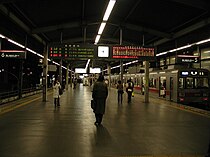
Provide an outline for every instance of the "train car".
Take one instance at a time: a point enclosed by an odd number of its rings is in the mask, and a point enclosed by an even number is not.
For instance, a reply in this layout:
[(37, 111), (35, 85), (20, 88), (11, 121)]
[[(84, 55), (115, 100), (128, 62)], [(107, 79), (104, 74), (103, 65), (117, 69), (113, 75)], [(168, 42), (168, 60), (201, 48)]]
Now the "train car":
[[(209, 78), (210, 74), (209, 70), (205, 69), (201, 69), (189, 68), (187, 69), (173, 69), (167, 70), (151, 71), (149, 74), (149, 95), (155, 97), (157, 97), (172, 101), (179, 103), (187, 104), (196, 103), (203, 104), (209, 107), (210, 85)], [(139, 93), (144, 94), (144, 91), (145, 79), (144, 73), (139, 73), (135, 74), (125, 74), (123, 78), (123, 80), (124, 84), (125, 84), (127, 80), (131, 78), (133, 81), (135, 85), (135, 92)], [(114, 75), (110, 77), (113, 85), (114, 84), (119, 80), (119, 76), (118, 75)]]

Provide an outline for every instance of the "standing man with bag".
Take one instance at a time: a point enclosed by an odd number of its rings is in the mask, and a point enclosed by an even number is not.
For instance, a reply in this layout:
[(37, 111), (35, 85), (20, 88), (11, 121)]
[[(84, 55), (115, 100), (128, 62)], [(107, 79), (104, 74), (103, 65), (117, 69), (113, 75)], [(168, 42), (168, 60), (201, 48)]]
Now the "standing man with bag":
[(104, 76), (102, 75), (100, 75), (97, 81), (98, 82), (95, 82), (93, 87), (92, 96), (93, 99), (95, 104), (95, 108), (94, 111), (96, 120), (95, 125), (97, 126), (101, 124), (104, 113), (105, 113), (106, 99), (108, 95), (108, 90), (107, 86), (104, 82)]

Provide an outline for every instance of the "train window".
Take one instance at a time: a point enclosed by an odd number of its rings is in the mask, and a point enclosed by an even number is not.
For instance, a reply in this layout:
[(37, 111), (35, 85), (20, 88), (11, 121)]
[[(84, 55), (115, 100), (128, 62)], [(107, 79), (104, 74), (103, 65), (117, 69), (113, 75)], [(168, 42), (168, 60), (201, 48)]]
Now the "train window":
[(195, 88), (202, 89), (209, 88), (208, 81), (208, 79), (206, 78), (195, 78)]
[(184, 88), (184, 78), (179, 78), (179, 88)]
[(193, 78), (191, 78), (187, 77), (186, 80), (186, 88), (190, 88), (190, 89), (194, 87), (194, 85)]

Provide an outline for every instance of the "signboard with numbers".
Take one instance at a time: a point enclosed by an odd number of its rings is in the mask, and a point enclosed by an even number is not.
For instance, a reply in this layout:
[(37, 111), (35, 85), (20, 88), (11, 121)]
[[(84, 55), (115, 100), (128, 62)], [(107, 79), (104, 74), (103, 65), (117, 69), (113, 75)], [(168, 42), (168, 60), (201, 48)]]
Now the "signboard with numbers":
[(96, 46), (92, 45), (73, 44), (59, 44), (61, 45), (50, 46), (49, 49), (49, 58), (71, 59), (73, 60), (77, 59), (78, 60), (89, 59), (94, 58), (94, 54), (96, 53)]
[(113, 46), (112, 49), (112, 58), (115, 59), (134, 59), (147, 60), (154, 59), (155, 55), (155, 51), (154, 48), (150, 48), (135, 46)]
[(22, 59), (26, 59), (26, 51), (22, 50), (0, 50), (0, 58), (13, 58)]

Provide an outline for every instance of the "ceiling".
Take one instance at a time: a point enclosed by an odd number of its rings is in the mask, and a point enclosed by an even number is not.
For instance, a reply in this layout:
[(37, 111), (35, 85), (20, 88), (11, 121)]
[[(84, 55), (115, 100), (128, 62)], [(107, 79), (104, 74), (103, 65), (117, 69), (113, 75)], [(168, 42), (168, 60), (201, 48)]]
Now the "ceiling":
[[(176, 46), (208, 37), (210, 32), (209, 26), (210, 20), (210, 0), (117, 0), (101, 38), (99, 44), (120, 44), (120, 31), (121, 33), (122, 44), (127, 45), (146, 45), (154, 46), (160, 51), (165, 49), (174, 48), (176, 40)], [(27, 44), (33, 49), (41, 53), (42, 53), (44, 45), (55, 43), (77, 43), (94, 44), (95, 39), (106, 8), (109, 1), (107, 0), (62, 0), (58, 1), (52, 0), (0, 0), (0, 16), (1, 20), (0, 29), (0, 33), (11, 36), (18, 41), (24, 43), (27, 35)], [(80, 61), (78, 65), (85, 66), (86, 61)], [(105, 62), (100, 61), (96, 64), (104, 64)]]

